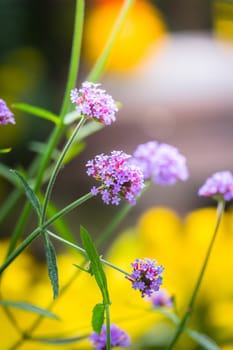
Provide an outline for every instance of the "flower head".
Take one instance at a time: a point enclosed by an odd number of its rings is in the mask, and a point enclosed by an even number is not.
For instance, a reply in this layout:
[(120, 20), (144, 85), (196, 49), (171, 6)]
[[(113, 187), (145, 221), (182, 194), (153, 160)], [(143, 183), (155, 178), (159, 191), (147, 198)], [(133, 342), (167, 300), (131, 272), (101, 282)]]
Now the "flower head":
[(13, 114), (7, 106), (4, 100), (0, 99), (0, 124), (6, 125), (6, 124), (10, 123), (15, 124), (15, 121), (13, 117)]
[(214, 173), (211, 177), (207, 179), (203, 186), (199, 189), (198, 194), (198, 195), (206, 197), (213, 197), (217, 199), (223, 199), (227, 201), (230, 201), (233, 197), (233, 176), (231, 172), (229, 171), (221, 171), (223, 172), (218, 172)]
[(149, 302), (150, 300), (154, 308), (161, 307), (165, 307), (169, 308), (173, 307), (173, 299), (172, 297), (168, 295), (167, 291), (164, 289), (160, 289), (159, 291), (152, 293), (152, 294), (149, 298)]
[(103, 202), (109, 205), (109, 203), (113, 204), (118, 205), (122, 198), (126, 199), (133, 206), (136, 202), (136, 198), (140, 193), (144, 186), (143, 175), (141, 169), (136, 166), (128, 161), (130, 157), (129, 155), (121, 151), (112, 151), (110, 155), (106, 155), (102, 154), (98, 155), (92, 160), (88, 161), (86, 165), (88, 169), (87, 170), (87, 175), (92, 176), (97, 180), (102, 182), (102, 186), (98, 188), (94, 186), (91, 191), (93, 195), (101, 194)]
[(79, 114), (85, 116), (89, 119), (94, 119), (106, 125), (110, 125), (111, 123), (115, 121), (115, 114), (118, 110), (112, 97), (105, 92), (105, 90), (99, 88), (100, 84), (96, 84), (91, 82), (83, 82), (82, 86), (79, 90), (76, 88), (71, 91), (71, 102), (77, 104), (76, 109)]
[(178, 149), (170, 145), (166, 144), (159, 144), (155, 141), (151, 141), (144, 144), (138, 146), (133, 154), (133, 160), (136, 164), (142, 168), (145, 180), (151, 178), (154, 183), (161, 185), (173, 185), (179, 180), (187, 180), (188, 176), (189, 176), (186, 164), (186, 160), (184, 156), (179, 153)]
[(164, 268), (161, 266), (157, 265), (157, 264), (156, 260), (152, 259), (144, 258), (146, 259), (136, 259), (134, 263), (131, 264), (132, 268), (133, 266), (133, 271), (129, 278), (127, 275), (126, 278), (130, 280), (132, 284), (133, 289), (137, 289), (141, 291), (141, 294), (143, 298), (146, 294), (149, 298), (152, 294), (152, 293), (158, 291), (162, 283), (162, 279), (161, 274), (163, 272)]
[[(110, 327), (111, 345), (113, 347), (129, 347), (131, 342), (128, 334), (117, 326), (117, 325), (113, 324), (112, 323)], [(92, 332), (89, 338), (93, 345), (95, 350), (105, 350), (106, 348), (106, 336), (107, 338), (106, 331), (106, 325), (103, 325), (102, 329), (100, 334), (96, 333), (97, 332)]]

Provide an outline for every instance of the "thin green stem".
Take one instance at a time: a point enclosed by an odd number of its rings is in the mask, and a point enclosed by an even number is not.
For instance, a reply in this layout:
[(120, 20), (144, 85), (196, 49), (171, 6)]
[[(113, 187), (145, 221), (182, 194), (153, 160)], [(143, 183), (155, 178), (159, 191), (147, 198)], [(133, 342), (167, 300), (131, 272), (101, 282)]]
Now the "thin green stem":
[(220, 223), (222, 216), (224, 212), (225, 202), (223, 201), (219, 201), (218, 204), (217, 211), (217, 215), (215, 228), (209, 245), (207, 251), (201, 270), (196, 283), (192, 294), (188, 305), (185, 313), (178, 326), (173, 338), (171, 342), (167, 348), (167, 350), (171, 350), (177, 342), (185, 327), (190, 317), (193, 310), (194, 304), (196, 300), (197, 294), (199, 290), (205, 273), (210, 256), (215, 242)]
[(12, 252), (8, 255), (4, 262), (0, 267), (0, 274), (12, 263), (19, 254), (31, 244), (33, 240), (39, 236), (45, 229), (55, 221), (62, 216), (63, 216), (70, 212), (77, 207), (85, 202), (89, 199), (93, 197), (93, 194), (90, 192), (85, 195), (71, 203), (67, 206), (58, 212), (53, 216), (45, 222), (44, 222), (42, 226), (37, 228), (27, 236), (23, 242)]
[(117, 37), (128, 14), (130, 9), (135, 1), (136, 0), (125, 0), (120, 11), (109, 37), (103, 50), (96, 63), (89, 74), (87, 78), (88, 81), (97, 81), (104, 71), (105, 67), (113, 46)]
[(70, 92), (75, 86), (78, 74), (80, 62), (81, 51), (83, 32), (84, 20), (85, 0), (77, 0), (76, 4), (74, 30), (72, 46), (71, 57), (66, 88), (64, 97), (61, 109), (61, 113), (60, 113), (62, 121), (63, 121), (68, 110), (70, 102)]
[(110, 311), (109, 304), (106, 304), (105, 307), (106, 323), (106, 334), (107, 336), (106, 341), (107, 339), (106, 344), (106, 350), (111, 350), (111, 334), (110, 329), (111, 331), (110, 325), (111, 327), (110, 318)]
[[(72, 49), (70, 62), (70, 66), (68, 75), (66, 88), (60, 114), (61, 123), (56, 126), (53, 132), (50, 137), (46, 151), (41, 158), (40, 165), (34, 187), (34, 191), (37, 192), (41, 185), (43, 178), (45, 169), (46, 169), (51, 157), (52, 153), (59, 141), (65, 129), (65, 125), (63, 123), (64, 118), (68, 111), (69, 105), (69, 97), (70, 91), (75, 85), (78, 73), (80, 58), (81, 46), (83, 29), (84, 17), (84, 0), (77, 0), (75, 14), (75, 19), (73, 39)], [(8, 257), (14, 249), (22, 233), (28, 219), (29, 215), (31, 211), (31, 206), (29, 202), (27, 202), (23, 210), (19, 220), (12, 235), (7, 254)]]
[[(106, 239), (110, 237), (113, 232), (119, 225), (124, 219), (127, 215), (132, 209), (133, 207), (131, 204), (127, 203), (125, 203), (117, 212), (113, 219), (111, 221), (102, 232), (100, 236), (98, 238), (96, 242), (96, 246), (99, 247), (106, 241)], [(151, 184), (151, 181), (147, 181), (145, 184), (145, 186), (142, 191), (140, 196), (137, 201), (137, 202), (141, 199), (143, 195), (149, 188)]]
[[(77, 250), (82, 253), (86, 258), (87, 256), (85, 249), (84, 249), (73, 243), (66, 240), (59, 236), (55, 234), (50, 231), (47, 230), (48, 235), (61, 242)], [(120, 272), (129, 277), (131, 276), (130, 274), (117, 266), (105, 260), (100, 257), (101, 262), (105, 265), (114, 269)]]
[(78, 132), (84, 123), (85, 121), (85, 117), (82, 117), (77, 125), (62, 151), (58, 160), (51, 175), (47, 188), (45, 195), (44, 202), (42, 209), (41, 219), (41, 223), (42, 225), (45, 220), (46, 212), (47, 208), (50, 198), (53, 187), (54, 184), (59, 171), (62, 165), (62, 163), (72, 143)]

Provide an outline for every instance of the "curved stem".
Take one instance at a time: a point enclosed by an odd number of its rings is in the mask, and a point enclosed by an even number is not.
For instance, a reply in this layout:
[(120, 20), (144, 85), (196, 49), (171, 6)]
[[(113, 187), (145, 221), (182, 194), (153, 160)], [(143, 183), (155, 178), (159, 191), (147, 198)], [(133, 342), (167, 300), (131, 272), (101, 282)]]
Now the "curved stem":
[(4, 262), (0, 267), (0, 274), (11, 264), (20, 253), (30, 245), (32, 241), (36, 238), (50, 225), (60, 217), (68, 213), (77, 207), (85, 202), (89, 199), (93, 197), (93, 194), (90, 192), (85, 195), (71, 203), (67, 206), (61, 210), (45, 222), (44, 222), (42, 226), (37, 228), (27, 236), (23, 242), (12, 252), (7, 257)]
[(225, 203), (224, 201), (219, 201), (218, 203), (217, 212), (217, 216), (215, 228), (208, 249), (199, 275), (194, 289), (185, 313), (178, 326), (178, 327), (170, 344), (167, 348), (167, 350), (171, 350), (177, 342), (185, 327), (191, 315), (196, 298), (198, 292), (203, 279), (204, 274), (213, 248), (219, 227), (222, 216), (224, 211)]
[(114, 43), (117, 37), (128, 14), (131, 7), (135, 1), (136, 0), (125, 0), (123, 4), (120, 12), (113, 27), (107, 42), (102, 52), (93, 68), (89, 74), (87, 78), (87, 80), (92, 81), (97, 81), (103, 72), (112, 49)]
[[(87, 255), (85, 249), (84, 249), (73, 243), (66, 240), (59, 236), (55, 234), (50, 231), (47, 230), (46, 232), (52, 237), (61, 242), (77, 250), (82, 253), (86, 258)], [(122, 273), (126, 276), (130, 277), (131, 275), (122, 269), (115, 265), (105, 260), (100, 257), (101, 262), (105, 265), (114, 269)]]
[(75, 128), (71, 136), (68, 140), (63, 150), (62, 151), (58, 160), (51, 175), (47, 188), (45, 195), (44, 202), (42, 209), (41, 220), (41, 225), (45, 221), (45, 217), (47, 208), (51, 194), (57, 175), (62, 165), (63, 160), (69, 149), (72, 143), (78, 132), (84, 123), (85, 121), (85, 117), (82, 117), (81, 119)]

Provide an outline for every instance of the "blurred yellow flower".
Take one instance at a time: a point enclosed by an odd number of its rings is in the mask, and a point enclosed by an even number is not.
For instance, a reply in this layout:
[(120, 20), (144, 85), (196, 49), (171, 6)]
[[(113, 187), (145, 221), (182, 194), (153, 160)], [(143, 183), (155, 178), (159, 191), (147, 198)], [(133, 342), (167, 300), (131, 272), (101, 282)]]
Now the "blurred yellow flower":
[[(115, 43), (108, 61), (107, 68), (110, 71), (124, 71), (136, 65), (143, 57), (151, 46), (159, 42), (159, 41), (164, 35), (166, 31), (164, 22), (158, 9), (148, 1), (144, 0), (139, 0), (133, 5)], [(122, 1), (107, 1), (94, 6), (87, 14), (84, 31), (84, 56), (88, 63), (92, 64), (97, 60), (105, 45), (113, 24), (117, 16), (122, 5)]]
[[(142, 215), (136, 227), (125, 231), (116, 238), (104, 258), (126, 271), (131, 272), (130, 263), (137, 259), (147, 257), (156, 259), (158, 263), (165, 267), (163, 288), (167, 289), (168, 293), (175, 296), (178, 311), (182, 311), (186, 307), (199, 272), (213, 231), (216, 217), (216, 210), (212, 208), (197, 210), (189, 214), (186, 218), (182, 219), (173, 211), (165, 208), (151, 208)], [(58, 255), (58, 263), (60, 282), (60, 296), (53, 302), (51, 286), (48, 279), (46, 265), (37, 263), (30, 255), (24, 253), (14, 262), (4, 274), (2, 280), (2, 291), (4, 300), (27, 301), (46, 309), (51, 305), (50, 310), (60, 317), (60, 321), (45, 318), (33, 329), (32, 336), (37, 337), (68, 337), (88, 335), (91, 330), (91, 320), (92, 310), (95, 304), (102, 301), (101, 294), (92, 276), (75, 268), (72, 264), (82, 264), (83, 258), (79, 255), (73, 255), (69, 252)], [(199, 331), (206, 333), (217, 341), (224, 343), (229, 335), (233, 333), (232, 325), (233, 295), (233, 283), (231, 278), (233, 267), (232, 255), (233, 237), (233, 211), (228, 211), (224, 215), (214, 249), (198, 296), (194, 314), (190, 326)], [(106, 266), (106, 271), (112, 304), (110, 308), (111, 321), (129, 333), (134, 342), (142, 336), (154, 334), (160, 340), (174, 331), (174, 327), (160, 314), (152, 310), (150, 304), (146, 298), (142, 298), (139, 292), (132, 289), (131, 283), (118, 271)], [(1, 344), (5, 349), (20, 339), (20, 334), (13, 326), (1, 308), (0, 326), (4, 331), (1, 337)], [(10, 308), (21, 329), (28, 331), (38, 317), (31, 313)], [(19, 350), (56, 349), (58, 345), (45, 345), (27, 340), (20, 346)], [(195, 343), (186, 337), (181, 338), (178, 349), (195, 349)], [(91, 349), (91, 344), (86, 339), (75, 344), (76, 349)], [(7, 242), (1, 242), (0, 247), (2, 253), (6, 250)], [(73, 349), (74, 345), (63, 345), (63, 349)], [(216, 329), (213, 335), (211, 329)]]

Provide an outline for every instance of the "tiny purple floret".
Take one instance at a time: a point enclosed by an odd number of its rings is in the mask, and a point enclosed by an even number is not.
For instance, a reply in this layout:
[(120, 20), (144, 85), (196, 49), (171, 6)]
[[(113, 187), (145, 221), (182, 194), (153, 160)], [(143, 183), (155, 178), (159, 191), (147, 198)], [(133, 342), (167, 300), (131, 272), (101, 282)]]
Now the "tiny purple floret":
[(233, 176), (231, 172), (229, 171), (221, 171), (223, 172), (218, 172), (214, 173), (211, 177), (207, 179), (203, 186), (199, 189), (198, 194), (200, 196), (208, 197), (212, 197), (216, 199), (216, 200), (220, 200), (224, 199), (226, 201), (230, 201), (233, 197)]
[(13, 114), (7, 106), (5, 101), (1, 99), (0, 100), (0, 125), (7, 125), (9, 123), (15, 124), (15, 120), (13, 116)]
[[(120, 329), (117, 325), (111, 323), (110, 327), (111, 347), (128, 347), (131, 345), (131, 341), (129, 336), (124, 330)], [(94, 347), (94, 350), (105, 350), (107, 341), (106, 342), (107, 336), (106, 325), (103, 325), (100, 334), (96, 333), (97, 332), (92, 332), (88, 339), (91, 341)]]
[(132, 282), (132, 288), (136, 290), (136, 289), (140, 290), (142, 298), (145, 296), (150, 297), (153, 293), (158, 291), (162, 283), (162, 279), (161, 275), (164, 269), (162, 266), (157, 265), (156, 260), (152, 259), (144, 258), (146, 259), (137, 259), (130, 265), (133, 267), (133, 271), (131, 275), (125, 277)]
[(150, 297), (148, 299), (152, 304), (154, 308), (160, 307), (164, 307), (171, 308), (174, 306), (173, 299), (172, 297), (168, 295), (167, 291), (164, 289), (160, 289), (159, 291), (152, 293)]
[(106, 125), (109, 125), (116, 120), (115, 114), (118, 110), (114, 101), (113, 98), (102, 89), (99, 88), (100, 84), (96, 84), (91, 82), (82, 82), (82, 87), (78, 90), (77, 88), (73, 89), (70, 94), (71, 102), (76, 104), (76, 109), (79, 114), (85, 116), (89, 119), (93, 119), (102, 123)]
[(189, 175), (188, 170), (186, 164), (186, 158), (179, 153), (178, 149), (170, 145), (164, 143), (160, 144), (156, 141), (151, 141), (144, 144), (139, 145), (134, 152), (132, 160), (136, 164), (141, 167), (145, 179), (151, 179), (155, 184), (164, 185), (173, 185), (179, 180), (184, 181), (188, 179)]
[(110, 155), (101, 154), (96, 156), (93, 160), (91, 160), (86, 163), (87, 171), (87, 175), (91, 176), (95, 179), (101, 182), (101, 186), (98, 189), (94, 186), (91, 190), (93, 195), (101, 194), (102, 199), (105, 204), (110, 204), (118, 205), (122, 198), (129, 202), (133, 206), (136, 202), (136, 198), (139, 196), (144, 185), (143, 175), (141, 169), (128, 160), (132, 157), (122, 151), (112, 151)]

